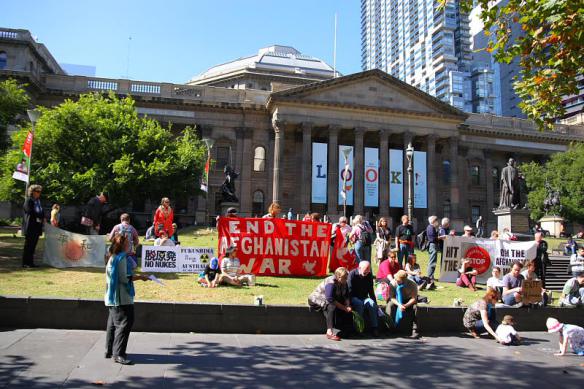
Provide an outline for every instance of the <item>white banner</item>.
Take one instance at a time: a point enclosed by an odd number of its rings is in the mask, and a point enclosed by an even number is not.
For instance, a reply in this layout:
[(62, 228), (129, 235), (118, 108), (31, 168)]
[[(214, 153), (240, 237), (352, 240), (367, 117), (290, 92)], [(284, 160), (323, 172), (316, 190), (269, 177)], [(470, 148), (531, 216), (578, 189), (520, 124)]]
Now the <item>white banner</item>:
[(44, 225), (45, 239), (43, 258), (43, 262), (50, 266), (58, 268), (77, 267), (98, 267), (105, 268), (106, 258), (106, 235), (84, 235), (62, 230), (47, 223)]
[(390, 174), (389, 178), (390, 186), (390, 207), (403, 207), (403, 181), (404, 183), (403, 174), (403, 150), (390, 149), (389, 152)]
[(147, 272), (170, 272), (201, 273), (214, 255), (214, 249), (207, 247), (202, 248), (198, 247), (166, 246), (142, 246), (142, 259), (141, 263), (142, 271)]
[(312, 143), (312, 144), (312, 203), (327, 204), (327, 143)]
[(414, 208), (427, 208), (427, 173), (426, 156), (426, 152), (420, 151), (414, 151), (413, 171), (414, 187)]
[(486, 283), (487, 279), (491, 276), (491, 271), (494, 266), (500, 267), (503, 275), (507, 273), (514, 261), (518, 261), (523, 262), (527, 259), (533, 259), (536, 255), (537, 245), (535, 241), (522, 242), (493, 239), (488, 239), (470, 238), (459, 236), (448, 236), (444, 243), (443, 257), (441, 265), (440, 281), (451, 282), (455, 282), (457, 278), (462, 258), (469, 258), (471, 261), (471, 266), (478, 271), (477, 282)]
[(349, 148), (351, 151), (348, 158), (348, 163), (349, 167), (346, 178), (346, 193), (347, 197), (346, 204), (349, 205), (353, 205), (354, 182), (353, 165), (353, 155), (354, 151), (353, 146), (347, 146), (341, 145), (338, 152), (339, 158), (339, 163), (338, 186), (339, 190), (338, 199), (338, 204), (343, 206), (344, 202), (343, 180), (345, 167), (345, 160), (343, 150)]
[(364, 205), (367, 207), (378, 207), (379, 177), (379, 154), (377, 148), (367, 148), (366, 146), (364, 156)]

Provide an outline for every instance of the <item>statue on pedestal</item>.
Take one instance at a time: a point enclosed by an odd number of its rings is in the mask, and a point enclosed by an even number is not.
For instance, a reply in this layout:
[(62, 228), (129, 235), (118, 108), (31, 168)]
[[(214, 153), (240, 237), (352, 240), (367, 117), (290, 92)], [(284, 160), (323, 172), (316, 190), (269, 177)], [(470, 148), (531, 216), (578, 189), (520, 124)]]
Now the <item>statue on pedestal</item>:
[(222, 194), (222, 202), (238, 203), (239, 201), (235, 193), (235, 180), (239, 174), (234, 171), (228, 164), (224, 168), (225, 179), (220, 189)]
[(560, 192), (556, 190), (552, 189), (549, 183), (546, 180), (545, 186), (547, 195), (543, 203), (544, 209), (547, 216), (551, 211), (555, 211), (561, 214), (562, 208), (560, 197)]
[(499, 209), (504, 208), (516, 209), (519, 207), (520, 197), (519, 176), (519, 172), (515, 165), (515, 159), (510, 158), (506, 167), (502, 170), (500, 182), (501, 186)]

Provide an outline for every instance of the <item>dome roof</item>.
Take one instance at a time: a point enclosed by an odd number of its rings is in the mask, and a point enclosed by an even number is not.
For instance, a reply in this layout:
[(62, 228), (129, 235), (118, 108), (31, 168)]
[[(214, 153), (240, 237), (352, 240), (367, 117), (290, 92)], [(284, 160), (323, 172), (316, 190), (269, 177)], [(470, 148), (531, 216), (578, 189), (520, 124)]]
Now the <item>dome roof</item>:
[(189, 82), (195, 82), (207, 79), (220, 77), (228, 75), (232, 73), (244, 71), (257, 72), (282, 73), (286, 75), (297, 75), (300, 77), (308, 77), (318, 79), (326, 79), (333, 78), (333, 68), (322, 60), (301, 53), (294, 48), (289, 46), (274, 45), (265, 48), (261, 48), (256, 55), (241, 58), (212, 67), (201, 74), (192, 78)]

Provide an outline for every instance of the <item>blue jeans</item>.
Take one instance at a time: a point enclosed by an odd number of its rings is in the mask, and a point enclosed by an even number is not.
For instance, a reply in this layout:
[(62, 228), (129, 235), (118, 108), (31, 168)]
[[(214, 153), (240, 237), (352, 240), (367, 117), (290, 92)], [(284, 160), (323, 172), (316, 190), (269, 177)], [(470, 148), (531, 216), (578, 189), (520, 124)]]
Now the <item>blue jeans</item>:
[(503, 300), (504, 304), (511, 306), (512, 306), (518, 303), (515, 298), (514, 293), (511, 293), (504, 296), (503, 295)]
[[(368, 298), (363, 300), (356, 297), (351, 297), (351, 304), (352, 308), (360, 314), (364, 319), (364, 320), (368, 320), (371, 328), (376, 329), (378, 326), (378, 308), (375, 300)], [(364, 315), (365, 309), (367, 314)]]
[(371, 260), (371, 246), (364, 245), (361, 241), (357, 241), (355, 244), (355, 250), (356, 258), (357, 262), (363, 261), (367, 261), (370, 262)]
[[(489, 324), (493, 330), (494, 331), (495, 331), (498, 325), (496, 318), (496, 314), (495, 310), (490, 304), (487, 308), (487, 316)], [(475, 329), (478, 334), (482, 333), (487, 332), (483, 321), (482, 320), (478, 320), (475, 324)]]
[(402, 267), (404, 267), (407, 260), (408, 255), (413, 254), (413, 249), (410, 245), (406, 244), (400, 244), (399, 247), (398, 255), (398, 259)]
[(432, 280), (434, 279), (434, 274), (437, 264), (437, 247), (436, 243), (430, 243), (428, 248), (429, 256), (428, 268), (427, 273), (428, 277)]

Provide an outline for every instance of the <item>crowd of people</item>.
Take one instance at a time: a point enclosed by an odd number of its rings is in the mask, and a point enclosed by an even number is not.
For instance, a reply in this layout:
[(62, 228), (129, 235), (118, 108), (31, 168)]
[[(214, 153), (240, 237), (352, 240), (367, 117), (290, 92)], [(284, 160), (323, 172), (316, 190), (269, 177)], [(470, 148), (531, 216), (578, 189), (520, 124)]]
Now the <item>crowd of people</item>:
[[(418, 337), (417, 310), (418, 303), (428, 301), (418, 292), (436, 288), (435, 272), (446, 236), (455, 234), (448, 218), (429, 217), (424, 233), (429, 258), (427, 272), (423, 274), (414, 251), (417, 237), (407, 215), (401, 216), (401, 222), (393, 232), (386, 218), (380, 218), (374, 227), (362, 215), (355, 215), (351, 222), (344, 216), (332, 228), (333, 239), (342, 239), (354, 253), (357, 266), (351, 270), (344, 267), (337, 268), (332, 275), (322, 280), (308, 298), (309, 307), (322, 312), (326, 319), (326, 338), (336, 341), (355, 332), (368, 331), (374, 336), (378, 336), (381, 328), (411, 331), (411, 337)], [(108, 235), (111, 244), (106, 267), (107, 288), (104, 301), (109, 310), (105, 357), (113, 357), (115, 362), (123, 364), (131, 363), (126, 356), (126, 348), (133, 321), (134, 281), (152, 279), (146, 275), (136, 273), (137, 264), (136, 249), (139, 243), (138, 231), (131, 225), (129, 214), (124, 213)], [(487, 333), (503, 345), (520, 344), (521, 338), (513, 328), (514, 319), (507, 315), (500, 324), (496, 321), (495, 306), (502, 303), (508, 306), (520, 307), (523, 303), (522, 284), (524, 280), (541, 280), (544, 286), (548, 247), (541, 232), (537, 232), (534, 237), (537, 244), (537, 256), (525, 262), (513, 262), (510, 272), (501, 279), (501, 268), (493, 268), (484, 297), (470, 305), (464, 314), (463, 324), (474, 337)], [(221, 285), (239, 286), (255, 284), (255, 275), (243, 273), (236, 246), (230, 246), (221, 258), (213, 257), (198, 278), (200, 286), (215, 288)], [(23, 233), (26, 238), (23, 253), (23, 267), (34, 267), (33, 255), (46, 218), (40, 200), (42, 189), (41, 185), (30, 185), (24, 207)], [(584, 247), (578, 247), (575, 243), (570, 247), (571, 257), (569, 271), (573, 277), (565, 283), (560, 300), (562, 306), (580, 306), (584, 304)], [(164, 197), (156, 211), (146, 238), (154, 239), (155, 245), (164, 246), (179, 244), (177, 228), (169, 198)], [(576, 353), (584, 353), (584, 329), (549, 318), (547, 325), (549, 332), (560, 332), (560, 354), (564, 354), (569, 344)], [(100, 234), (102, 210), (108, 199), (107, 193), (103, 192), (89, 200), (81, 220), (87, 235)], [(458, 270), (457, 285), (475, 291), (477, 273), (468, 260), (463, 259)], [(264, 218), (293, 218), (292, 208), (283, 216), (281, 205), (272, 202)], [(51, 211), (51, 225), (60, 226), (59, 205), (55, 204)], [(304, 221), (319, 222), (324, 219), (319, 213), (308, 213), (303, 217)], [(541, 297), (541, 305), (546, 305), (551, 299), (551, 293), (544, 288)], [(474, 236), (473, 228), (468, 225), (463, 228), (463, 236)], [(484, 224), (479, 219), (476, 224), (478, 235), (484, 235)], [(237, 209), (229, 208), (225, 217), (237, 217)], [(503, 231), (502, 238), (513, 239), (511, 231)], [(373, 274), (372, 259), (378, 263), (377, 275)], [(491, 239), (499, 239), (498, 232), (492, 231)], [(387, 306), (381, 310), (379, 301)]]

